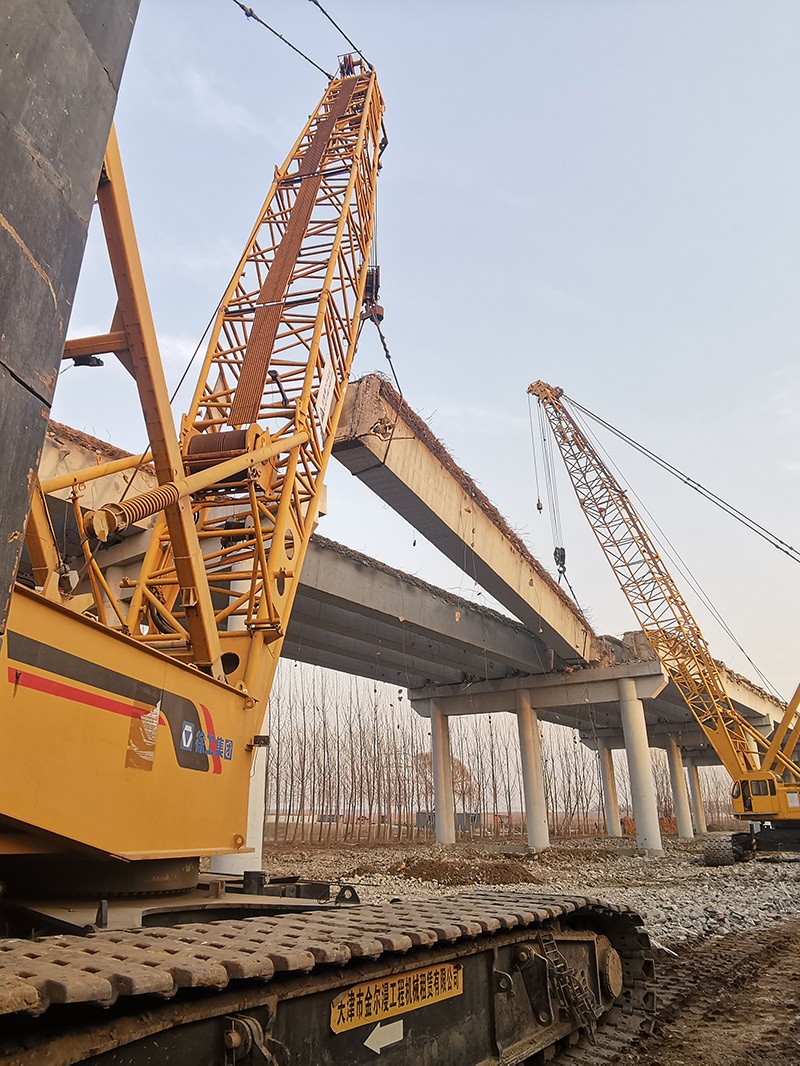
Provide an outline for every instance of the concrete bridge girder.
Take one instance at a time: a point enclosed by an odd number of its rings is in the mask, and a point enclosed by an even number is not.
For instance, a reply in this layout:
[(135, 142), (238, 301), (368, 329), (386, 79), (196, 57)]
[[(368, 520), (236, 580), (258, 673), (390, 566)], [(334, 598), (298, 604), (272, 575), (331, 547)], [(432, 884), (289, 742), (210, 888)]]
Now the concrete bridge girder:
[(383, 378), (370, 374), (349, 386), (333, 450), (336, 458), (493, 597), (553, 649), (558, 666), (603, 661), (609, 654), (568, 596), (560, 589), (464, 471), (460, 470), (423, 421), (414, 414)]
[[(625, 748), (630, 771), (636, 764), (639, 784), (634, 800), (639, 847), (658, 851), (660, 842), (649, 763), (649, 745), (667, 749), (678, 808), (685, 785), (683, 759), (687, 762), (693, 821), (699, 832), (705, 824), (697, 766), (718, 761), (672, 683), (668, 684), (660, 664), (654, 659), (552, 672), (559, 659), (539, 635), (513, 619), (450, 594), (318, 536), (309, 549), (295, 611), (284, 646), (286, 657), (407, 687), (416, 710), (431, 717), (435, 767), (448, 776), (450, 715), (509, 712), (516, 715), (522, 756), (529, 840), (534, 847), (546, 846), (546, 820), (542, 828), (541, 752), (538, 746), (540, 720), (576, 727), (585, 745), (598, 750), (608, 831), (620, 832), (612, 748)], [(42, 463), (43, 479), (109, 460), (108, 446), (62, 426), (49, 430)], [(135, 575), (150, 538), (151, 519), (118, 543), (102, 547), (96, 554), (112, 584)], [(735, 706), (767, 734), (781, 713), (777, 704), (726, 670), (723, 676)], [(65, 539), (65, 554), (81, 555), (79, 541), (71, 529), (70, 489), (63, 489), (50, 501)], [(128, 482), (115, 475), (88, 484), (80, 503), (85, 509), (118, 497)], [(136, 470), (129, 494), (147, 490), (156, 481), (149, 467)], [(452, 808), (452, 782), (442, 781), (437, 811)], [(682, 836), (689, 832), (685, 805), (680, 817)], [(121, 600), (130, 597), (130, 590), (118, 590)]]

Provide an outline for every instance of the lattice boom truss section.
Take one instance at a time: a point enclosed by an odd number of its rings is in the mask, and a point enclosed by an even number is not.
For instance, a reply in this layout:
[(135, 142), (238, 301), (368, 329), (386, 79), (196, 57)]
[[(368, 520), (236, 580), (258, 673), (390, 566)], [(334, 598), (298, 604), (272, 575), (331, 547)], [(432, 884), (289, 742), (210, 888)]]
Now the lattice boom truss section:
[[(267, 443), (286, 441), (288, 446), (261, 472), (220, 484), (194, 498), (193, 503), (221, 639), (241, 642), (242, 633), (260, 631), (271, 641), (283, 635), (305, 551), (317, 513), (320, 492), (357, 341), (375, 221), (377, 175), (382, 144), (383, 103), (375, 74), (348, 59), (345, 76), (333, 79), (283, 165), (276, 170), (273, 183), (217, 317), (197, 389), (181, 430), (184, 462), (189, 471)], [(183, 657), (191, 658), (169, 541), (163, 522), (157, 531), (133, 597), (126, 625), (132, 634)], [(308, 436), (298, 446), (297, 434)]]
[[(733, 706), (704, 636), (629, 499), (561, 400), (561, 391), (538, 381), (528, 390), (537, 396), (546, 414), (580, 504), (648, 640), (731, 776), (738, 779), (739, 774), (759, 768), (759, 757), (753, 749), (766, 749), (768, 742)], [(778, 753), (777, 760), (796, 777), (800, 769)]]

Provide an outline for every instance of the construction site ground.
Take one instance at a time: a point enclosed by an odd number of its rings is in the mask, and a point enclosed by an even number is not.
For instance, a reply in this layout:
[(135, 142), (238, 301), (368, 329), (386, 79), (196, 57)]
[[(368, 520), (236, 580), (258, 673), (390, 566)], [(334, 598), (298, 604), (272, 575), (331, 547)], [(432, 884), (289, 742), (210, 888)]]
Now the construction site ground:
[(295, 873), (354, 884), (363, 902), (421, 898), (445, 891), (450, 894), (473, 885), (534, 885), (543, 892), (582, 893), (626, 904), (642, 914), (655, 946), (659, 991), (658, 1021), (654, 1035), (626, 1052), (619, 1062), (627, 1066), (746, 1066), (757, 1064), (800, 1066), (800, 856), (763, 859), (730, 867), (708, 868), (701, 863), (701, 842), (665, 841), (664, 856), (637, 856), (633, 840), (590, 839), (556, 841), (548, 851), (532, 855), (519, 843), (466, 842), (449, 847), (422, 843), (370, 844), (269, 844), (268, 871), (271, 875)]

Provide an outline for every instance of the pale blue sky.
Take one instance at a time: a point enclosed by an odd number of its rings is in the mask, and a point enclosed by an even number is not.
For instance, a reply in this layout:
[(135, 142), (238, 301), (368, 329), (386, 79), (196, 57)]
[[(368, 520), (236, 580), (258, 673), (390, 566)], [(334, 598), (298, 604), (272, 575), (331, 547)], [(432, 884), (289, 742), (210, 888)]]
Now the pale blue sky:
[[(552, 553), (549, 522), (535, 510), (525, 388), (536, 377), (551, 381), (795, 544), (799, 514), (800, 456), (794, 431), (800, 391), (800, 243), (798, 109), (800, 97), (800, 5), (793, 0), (534, 0), (499, 3), (329, 0), (328, 9), (376, 65), (387, 105), (389, 144), (380, 183), (378, 243), (386, 333), (406, 396), (547, 564)], [(143, 0), (122, 87), (117, 123), (154, 311), (170, 379), (176, 381), (228, 279), (271, 178), (325, 87), (323, 78), (226, 0)], [(800, 569), (614, 442), (609, 449), (757, 663), (785, 693), (798, 681)], [(473, 586), (363, 488), (334, 465), (323, 533), (469, 596)], [(68, 370), (60, 384), (54, 416), (133, 450), (144, 444), (127, 375), (108, 362), (104, 370)], [(570, 581), (601, 632), (634, 628), (631, 616), (565, 484), (561, 497)], [(344, 43), (308, 0), (253, 0), (256, 11), (330, 70)], [(105, 330), (113, 310), (109, 283), (93, 240), (71, 334)], [(696, 610), (717, 655), (745, 672), (753, 672), (702, 609)], [(356, 372), (385, 368), (376, 338), (365, 333)]]

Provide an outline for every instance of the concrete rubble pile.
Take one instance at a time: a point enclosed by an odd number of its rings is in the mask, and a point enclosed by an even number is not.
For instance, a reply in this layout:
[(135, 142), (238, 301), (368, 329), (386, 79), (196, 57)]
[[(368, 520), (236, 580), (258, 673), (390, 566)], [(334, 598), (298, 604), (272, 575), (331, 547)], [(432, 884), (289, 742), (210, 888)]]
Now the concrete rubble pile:
[(463, 884), (462, 870), (471, 868), (484, 885), (496, 870), (497, 884), (523, 883), (523, 869), (529, 873), (529, 884), (544, 893), (571, 893), (592, 895), (629, 906), (645, 916), (647, 927), (654, 940), (662, 944), (698, 937), (719, 936), (800, 916), (800, 862), (785, 858), (772, 861), (760, 860), (725, 868), (709, 868), (702, 865), (699, 844), (687, 845), (666, 841), (663, 857), (636, 856), (630, 841), (602, 841), (565, 841), (538, 855), (527, 854), (520, 848), (501, 849), (481, 844), (353, 847), (348, 845), (272, 852), (268, 868), (273, 875), (303, 868), (305, 874), (354, 884), (363, 902), (418, 899), (439, 893), (451, 894), (469, 890), (473, 884)]

